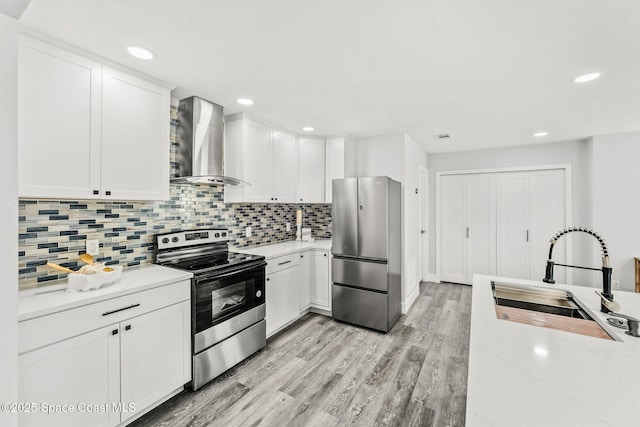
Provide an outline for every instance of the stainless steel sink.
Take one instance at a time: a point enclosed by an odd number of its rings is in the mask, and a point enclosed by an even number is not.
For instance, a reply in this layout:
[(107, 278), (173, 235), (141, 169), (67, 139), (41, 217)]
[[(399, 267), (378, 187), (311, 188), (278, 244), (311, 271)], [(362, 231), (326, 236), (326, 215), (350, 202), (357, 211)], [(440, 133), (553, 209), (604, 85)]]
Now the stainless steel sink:
[[(501, 319), (541, 326), (577, 333), (620, 341), (615, 335), (608, 332), (600, 320), (570, 292), (565, 290), (545, 288), (491, 281), (497, 317)], [(511, 311), (509, 315), (504, 310), (499, 310), (498, 306), (514, 308), (542, 314), (522, 315), (526, 312)], [(545, 318), (545, 313), (581, 320), (568, 320), (564, 321), (557, 317), (549, 316)]]
[(497, 282), (492, 282), (493, 293), (496, 305), (505, 306), (558, 315), (589, 320), (594, 320), (575, 299), (571, 293), (567, 291), (523, 286)]

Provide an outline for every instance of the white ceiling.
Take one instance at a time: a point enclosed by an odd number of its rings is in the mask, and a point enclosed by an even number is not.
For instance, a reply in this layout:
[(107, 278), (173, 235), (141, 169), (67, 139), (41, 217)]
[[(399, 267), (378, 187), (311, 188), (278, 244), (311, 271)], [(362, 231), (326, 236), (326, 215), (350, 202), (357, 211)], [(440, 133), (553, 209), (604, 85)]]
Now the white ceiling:
[[(348, 134), (357, 137), (406, 131), (430, 153), (577, 139), (599, 134), (640, 130), (640, 1), (634, 0), (335, 0), (310, 1), (294, 0), (32, 0), (20, 21), (29, 28), (177, 85), (173, 97), (181, 98), (196, 94), (224, 106), (226, 114), (243, 111), (299, 133), (303, 126), (314, 126), (318, 135)], [(156, 59), (144, 62), (129, 56), (124, 48), (134, 43), (154, 51)], [(599, 80), (579, 86), (571, 79), (594, 70), (603, 73)], [(452, 142), (435, 142), (433, 134), (451, 133)], [(236, 103), (238, 97), (252, 98), (256, 104), (247, 108)], [(533, 138), (532, 133), (544, 130), (550, 133), (546, 138)]]

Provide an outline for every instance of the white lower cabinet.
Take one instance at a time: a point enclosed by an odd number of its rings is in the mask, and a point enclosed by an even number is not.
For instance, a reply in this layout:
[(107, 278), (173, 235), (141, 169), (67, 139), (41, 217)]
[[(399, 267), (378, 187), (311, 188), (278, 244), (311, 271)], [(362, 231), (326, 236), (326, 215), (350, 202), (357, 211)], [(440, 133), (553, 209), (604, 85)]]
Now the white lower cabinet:
[(280, 270), (267, 275), (266, 280), (266, 326), (267, 338), (299, 317), (299, 269), (297, 264)]
[(267, 338), (292, 323), (310, 310), (326, 315), (331, 313), (330, 250), (307, 248), (299, 252), (267, 259), (266, 276), (266, 320)]
[[(311, 304), (311, 283), (312, 277), (313, 251), (305, 251), (300, 254), (300, 260), (299, 269), (300, 275), (299, 298), (299, 310), (301, 314), (308, 310)], [(310, 282), (305, 281), (308, 277)]]
[[(18, 401), (23, 404), (37, 405), (28, 412), (19, 412), (19, 425), (24, 427), (57, 426), (75, 427), (96, 426), (117, 426), (120, 422), (120, 413), (113, 412), (109, 406), (102, 411), (97, 409), (90, 411), (96, 405), (109, 405), (120, 400), (120, 376), (119, 367), (120, 351), (119, 326), (105, 327), (19, 356), (19, 388)], [(49, 406), (54, 406), (49, 412)]]
[(314, 308), (331, 312), (331, 306), (330, 265), (330, 252), (321, 250), (311, 251), (313, 258), (310, 280), (310, 299), (311, 307)]
[[(67, 427), (114, 426), (125, 425), (176, 393), (191, 380), (191, 307), (189, 299), (190, 282), (181, 282), (146, 291), (83, 306), (19, 323), (19, 330), (30, 336), (18, 336), (20, 349), (18, 372), (19, 380), (18, 401), (24, 404), (34, 404), (33, 411), (19, 413), (19, 425), (24, 426), (62, 426)], [(55, 339), (47, 330), (56, 330), (59, 334)], [(78, 334), (84, 324), (88, 330)]]
[(190, 302), (185, 302), (143, 315), (121, 323), (121, 353), (120, 373), (121, 394), (120, 401), (125, 405), (135, 404), (136, 412), (122, 412), (122, 423), (136, 415), (137, 410), (149, 407), (162, 398), (185, 384), (185, 377), (190, 371), (190, 352), (185, 354), (185, 348), (190, 349), (191, 340), (190, 329)]

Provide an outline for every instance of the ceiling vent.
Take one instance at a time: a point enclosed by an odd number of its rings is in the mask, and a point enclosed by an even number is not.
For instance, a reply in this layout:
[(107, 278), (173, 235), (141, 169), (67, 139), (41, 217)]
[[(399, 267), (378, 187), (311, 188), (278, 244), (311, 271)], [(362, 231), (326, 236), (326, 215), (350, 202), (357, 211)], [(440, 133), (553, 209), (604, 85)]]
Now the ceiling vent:
[(434, 135), (434, 138), (439, 141), (446, 141), (451, 139), (451, 138), (450, 134), (446, 133), (440, 133), (442, 134), (438, 134)]

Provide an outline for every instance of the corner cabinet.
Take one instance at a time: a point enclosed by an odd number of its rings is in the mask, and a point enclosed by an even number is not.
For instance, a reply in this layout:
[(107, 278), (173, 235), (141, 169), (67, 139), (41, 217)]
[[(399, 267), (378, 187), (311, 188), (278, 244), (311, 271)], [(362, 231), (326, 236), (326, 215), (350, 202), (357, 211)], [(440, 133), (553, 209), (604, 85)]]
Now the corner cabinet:
[[(18, 402), (38, 403), (37, 410), (18, 414), (20, 426), (118, 426), (127, 424), (183, 389), (184, 385), (191, 380), (191, 324), (190, 281), (183, 281), (19, 322)], [(42, 408), (41, 404), (66, 406), (67, 410), (47, 414)]]
[(35, 39), (22, 36), (18, 48), (19, 197), (28, 198), (101, 199), (134, 200), (165, 200), (169, 198), (169, 148), (170, 98), (168, 89), (121, 72), (110, 69), (95, 61)]
[(302, 314), (310, 309), (315, 312), (319, 312), (323, 314), (331, 314), (331, 265), (330, 260), (331, 254), (328, 250), (310, 249), (300, 253), (300, 275), (301, 279), (300, 286), (300, 311)]
[(225, 186), (225, 202), (291, 203), (296, 201), (298, 163), (297, 162), (297, 148), (295, 135), (277, 129), (250, 118), (243, 114), (225, 117), (224, 169), (225, 175), (240, 179), (250, 185), (230, 186)]

